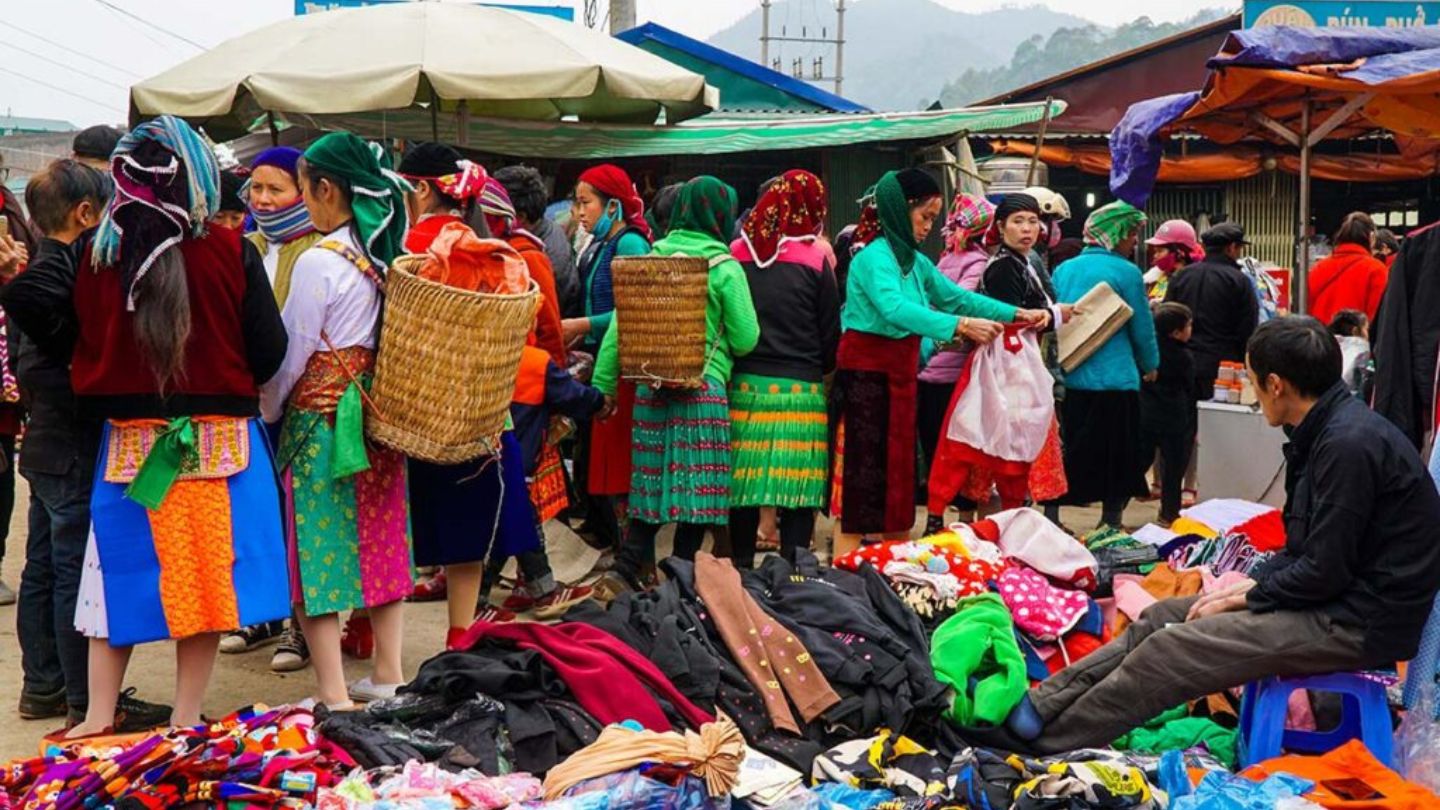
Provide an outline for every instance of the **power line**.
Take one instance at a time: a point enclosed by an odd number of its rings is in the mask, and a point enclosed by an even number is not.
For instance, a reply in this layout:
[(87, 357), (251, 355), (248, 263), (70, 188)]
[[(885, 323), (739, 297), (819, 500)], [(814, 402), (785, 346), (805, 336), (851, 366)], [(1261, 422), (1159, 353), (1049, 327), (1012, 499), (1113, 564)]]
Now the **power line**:
[(140, 74), (134, 72), (115, 64), (94, 57), (49, 38), (10, 23), (4, 23), (3, 27), (12, 29), (41, 41), (47, 44), (111, 69), (135, 78), (140, 78)]
[(0, 65), (0, 71), (6, 72), (45, 87), (88, 102), (111, 111), (121, 111), (121, 108), (110, 103), (101, 101), (69, 90), (7, 67)]
[(122, 90), (129, 90), (126, 86), (115, 83), (94, 74), (68, 65), (4, 40), (0, 40), (0, 44), (13, 48), (32, 57), (49, 63), (94, 80)]
[(209, 47), (169, 30), (139, 16), (107, 0), (94, 0), (98, 3), (131, 19), (201, 50), (209, 50)]

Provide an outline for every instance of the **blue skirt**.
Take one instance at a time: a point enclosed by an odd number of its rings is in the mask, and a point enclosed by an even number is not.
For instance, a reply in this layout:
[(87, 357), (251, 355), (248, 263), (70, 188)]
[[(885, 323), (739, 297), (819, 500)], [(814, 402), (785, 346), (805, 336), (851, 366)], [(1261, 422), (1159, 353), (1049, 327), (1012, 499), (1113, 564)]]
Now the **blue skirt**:
[(524, 471), (522, 447), (512, 430), (502, 435), (500, 455), (455, 465), (438, 465), (413, 459), (409, 460), (409, 483), (414, 562), (419, 567), (483, 562), (492, 556), (499, 560), (540, 547), (540, 541), (534, 508), (531, 503)]

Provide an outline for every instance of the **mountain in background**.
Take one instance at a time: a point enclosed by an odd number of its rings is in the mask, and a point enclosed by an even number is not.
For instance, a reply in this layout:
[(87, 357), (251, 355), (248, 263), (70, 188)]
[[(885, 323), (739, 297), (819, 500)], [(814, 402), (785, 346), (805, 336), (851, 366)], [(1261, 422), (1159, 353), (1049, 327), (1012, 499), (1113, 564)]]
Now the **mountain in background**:
[[(1007, 66), (1019, 46), (1036, 36), (1044, 37), (1061, 28), (1081, 28), (1091, 25), (1081, 18), (1039, 6), (970, 13), (951, 10), (928, 0), (860, 0), (847, 8), (844, 97), (881, 111), (924, 109), (932, 103), (955, 76)], [(815, 3), (810, 0), (780, 0), (771, 7), (771, 36), (779, 36), (788, 17), (790, 36), (798, 36), (802, 13), (811, 37), (819, 37), (822, 24), (833, 38), (835, 16), (828, 3)], [(710, 39), (710, 44), (759, 62), (762, 13), (758, 9)], [(827, 74), (833, 69), (833, 50), (787, 43), (772, 43), (772, 56), (784, 56), (783, 72), (790, 73), (789, 60), (804, 55), (807, 74), (812, 56), (824, 54)], [(831, 91), (832, 83), (817, 85)]]
[(1047, 36), (1036, 33), (1018, 44), (1007, 64), (986, 68), (973, 68), (966, 70), (943, 88), (939, 96), (943, 107), (958, 107), (979, 102), (1076, 68), (1154, 42), (1229, 15), (1222, 9), (1205, 9), (1184, 22), (1156, 24), (1143, 16), (1112, 30), (1089, 24), (1059, 28)]

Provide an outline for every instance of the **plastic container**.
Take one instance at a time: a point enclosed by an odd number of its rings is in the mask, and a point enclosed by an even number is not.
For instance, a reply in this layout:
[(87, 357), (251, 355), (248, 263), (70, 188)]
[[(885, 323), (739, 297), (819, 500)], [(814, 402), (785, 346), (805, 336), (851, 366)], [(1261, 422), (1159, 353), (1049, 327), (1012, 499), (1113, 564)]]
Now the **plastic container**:
[(1218, 402), (1227, 402), (1229, 394), (1229, 387), (1220, 381), (1216, 381), (1214, 389), (1213, 401)]

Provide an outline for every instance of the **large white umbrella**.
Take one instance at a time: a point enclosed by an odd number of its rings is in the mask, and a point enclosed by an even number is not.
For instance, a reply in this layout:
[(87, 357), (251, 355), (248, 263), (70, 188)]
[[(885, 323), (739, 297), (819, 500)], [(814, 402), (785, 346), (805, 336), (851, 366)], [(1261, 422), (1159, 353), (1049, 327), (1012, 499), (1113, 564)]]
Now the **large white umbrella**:
[(289, 121), (324, 128), (328, 117), (380, 112), (387, 120), (422, 118), (438, 131), (440, 119), (483, 117), (545, 121), (571, 117), (593, 122), (654, 123), (663, 109), (665, 121), (673, 123), (707, 113), (718, 105), (718, 92), (703, 77), (619, 40), (577, 24), (542, 15), (457, 3), (409, 2), (330, 11), (290, 18), (235, 38), (131, 88), (131, 119), (169, 113), (206, 126), (214, 138), (234, 137), (267, 112)]

